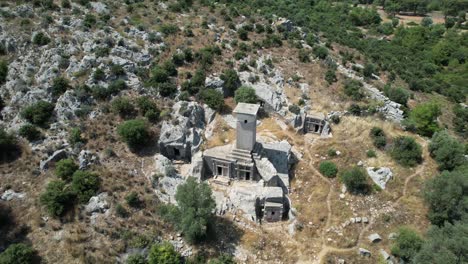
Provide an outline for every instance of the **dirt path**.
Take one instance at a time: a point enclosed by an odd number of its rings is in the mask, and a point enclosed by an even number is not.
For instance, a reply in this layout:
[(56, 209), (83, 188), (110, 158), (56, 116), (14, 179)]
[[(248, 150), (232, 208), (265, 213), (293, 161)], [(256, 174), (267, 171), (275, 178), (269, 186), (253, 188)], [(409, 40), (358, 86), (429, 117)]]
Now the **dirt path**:
[[(358, 238), (354, 246), (349, 248), (340, 248), (327, 245), (326, 238), (326, 231), (330, 226), (333, 210), (332, 212), (331, 199), (333, 192), (333, 185), (332, 181), (321, 174), (313, 165), (313, 159), (309, 149), (312, 145), (305, 141), (304, 146), (304, 156), (305, 154), (310, 161), (306, 164), (312, 172), (322, 180), (328, 184), (329, 188), (326, 200), (327, 208), (327, 218), (325, 226), (320, 234), (320, 240), (322, 241), (321, 248), (313, 263), (319, 264), (323, 263), (324, 259), (328, 254), (333, 252), (342, 253), (357, 251), (361, 242), (362, 244), (364, 234), (374, 225), (374, 219), (372, 216), (369, 220), (369, 224), (360, 231)], [(427, 144), (424, 140), (422, 144), (423, 154), (423, 162), (415, 172), (406, 178), (402, 195), (392, 203), (392, 206), (396, 206), (400, 201), (403, 198), (407, 196), (408, 187), (412, 179), (420, 175), (426, 167), (429, 154), (427, 151)], [(284, 130), (285, 135), (293, 142), (296, 144), (295, 135), (291, 132), (287, 130)]]

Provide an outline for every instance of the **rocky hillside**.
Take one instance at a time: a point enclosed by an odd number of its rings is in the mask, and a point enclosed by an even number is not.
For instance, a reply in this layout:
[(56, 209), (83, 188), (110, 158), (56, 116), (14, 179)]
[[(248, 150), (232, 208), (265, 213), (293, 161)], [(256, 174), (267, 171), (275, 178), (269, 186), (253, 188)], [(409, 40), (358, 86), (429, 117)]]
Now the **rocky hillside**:
[[(373, 263), (409, 259), (394, 249), (399, 226), (410, 226), (422, 238), (434, 219), (425, 217), (432, 210), (421, 193), (425, 182), (444, 169), (454, 174), (466, 163), (466, 105), (453, 102), (443, 96), (409, 89), (406, 80), (387, 68), (373, 64), (360, 50), (329, 40), (325, 34), (301, 27), (293, 20), (276, 15), (244, 14), (237, 4), (206, 1), (100, 0), (55, 0), (6, 1), (0, 4), (0, 263), (14, 263), (14, 249), (26, 257), (25, 263)], [(291, 181), (290, 199), (293, 206), (289, 220), (271, 224), (263, 224), (242, 218), (242, 210), (234, 206), (222, 214), (211, 215), (203, 227), (203, 240), (191, 239), (190, 233), (168, 213), (177, 199), (178, 187), (200, 172), (202, 150), (234, 142), (236, 122), (231, 112), (239, 101), (262, 104), (257, 136), (268, 142), (286, 141), (299, 162), (289, 173)], [(293, 128), (305, 113), (319, 113), (331, 127), (330, 136), (304, 135)], [(187, 147), (187, 154), (174, 159), (166, 149), (173, 144)], [(210, 183), (218, 209), (223, 201), (218, 188)], [(443, 145), (451, 146), (450, 155), (441, 150)], [(161, 262), (160, 256), (167, 256), (169, 262)], [(447, 133), (440, 132), (445, 125)]]

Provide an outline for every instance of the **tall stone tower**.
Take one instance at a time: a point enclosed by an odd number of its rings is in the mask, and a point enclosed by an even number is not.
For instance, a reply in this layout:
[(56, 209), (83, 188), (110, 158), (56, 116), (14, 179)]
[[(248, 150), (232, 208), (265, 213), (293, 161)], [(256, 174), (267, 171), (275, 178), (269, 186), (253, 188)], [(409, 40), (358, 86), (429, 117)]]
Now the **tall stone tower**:
[(256, 125), (257, 113), (259, 109), (259, 105), (243, 103), (239, 103), (236, 107), (233, 112), (234, 115), (237, 119), (236, 131), (237, 135), (236, 140), (236, 148), (242, 150), (248, 151), (252, 151), (256, 142)]

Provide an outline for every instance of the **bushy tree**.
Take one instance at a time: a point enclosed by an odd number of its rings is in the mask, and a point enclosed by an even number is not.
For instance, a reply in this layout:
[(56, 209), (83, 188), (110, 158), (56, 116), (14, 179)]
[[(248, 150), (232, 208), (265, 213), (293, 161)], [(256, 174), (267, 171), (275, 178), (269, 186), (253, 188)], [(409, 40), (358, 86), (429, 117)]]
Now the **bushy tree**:
[(241, 83), (238, 75), (236, 71), (232, 69), (228, 69), (223, 72), (220, 77), (224, 82), (224, 86), (228, 91), (230, 94), (234, 94), (234, 93)]
[(235, 94), (234, 99), (236, 103), (249, 103), (253, 104), (257, 103), (258, 98), (257, 97), (255, 91), (252, 87), (245, 86), (241, 86), (240, 88), (235, 91)]
[(364, 66), (363, 73), (364, 77), (370, 78), (375, 74), (377, 70), (377, 66), (374, 64), (370, 63), (366, 63)]
[(79, 166), (75, 163), (73, 159), (69, 158), (67, 159), (63, 159), (57, 162), (56, 164), (55, 173), (58, 177), (67, 182), (71, 180), (74, 173), (78, 170)]
[(52, 83), (51, 90), (53, 96), (59, 96), (66, 92), (67, 90), (71, 88), (71, 86), (69, 82), (66, 78), (62, 77), (58, 77), (54, 79)]
[(382, 129), (378, 127), (373, 127), (370, 131), (370, 136), (372, 140), (375, 147), (379, 149), (384, 149), (387, 143), (387, 140), (385, 132)]
[(72, 128), (69, 134), (69, 141), (72, 146), (74, 146), (78, 144), (79, 143), (85, 143), (86, 140), (81, 136), (82, 132), (79, 128)]
[(119, 126), (117, 130), (119, 135), (128, 146), (133, 149), (143, 146), (149, 139), (150, 134), (147, 123), (143, 120), (139, 119), (130, 120), (125, 122)]
[(126, 97), (120, 97), (115, 99), (114, 99), (111, 104), (111, 108), (113, 112), (119, 115), (124, 118), (132, 115), (135, 109), (134, 106), (131, 101), (130, 98)]
[(320, 163), (319, 170), (321, 174), (329, 178), (333, 178), (337, 176), (338, 170), (337, 166), (333, 162), (329, 161), (324, 161)]
[(42, 32), (37, 32), (39, 33), (35, 34), (32, 41), (33, 41), (33, 43), (39, 46), (43, 46), (49, 44), (51, 40), (50, 39), (46, 34)]
[(328, 69), (325, 75), (325, 79), (329, 85), (330, 84), (331, 84), (337, 81), (337, 79), (335, 71), (336, 70)]
[(29, 140), (29, 141), (33, 141), (41, 139), (42, 135), (41, 131), (35, 126), (30, 124), (25, 124), (18, 130), (19, 135)]
[(224, 104), (224, 98), (222, 94), (218, 91), (213, 89), (205, 89), (200, 92), (200, 99), (205, 103), (211, 108), (217, 111), (219, 111), (223, 108)]
[(425, 103), (417, 106), (411, 111), (407, 120), (405, 120), (404, 124), (409, 130), (413, 130), (417, 132), (417, 133), (421, 135), (430, 137), (431, 136), (440, 129), (437, 122), (437, 118), (441, 113), (440, 107), (437, 104), (429, 102), (430, 103)]
[(345, 81), (344, 90), (345, 94), (350, 97), (354, 100), (361, 100), (364, 96), (362, 89), (363, 84), (359, 81), (349, 79)]
[(242, 41), (247, 41), (248, 39), (248, 31), (243, 28), (239, 28), (237, 31), (237, 33), (239, 37), (239, 39), (244, 40)]
[(179, 230), (183, 232), (187, 240), (193, 243), (198, 242), (206, 237), (208, 226), (213, 216), (213, 211), (215, 207), (215, 204), (210, 187), (205, 183), (198, 183), (196, 179), (190, 176), (185, 183), (178, 186), (176, 194), (177, 207), (169, 206), (163, 208), (162, 213), (164, 217), (174, 223)]
[(392, 254), (399, 257), (405, 261), (410, 262), (418, 252), (421, 248), (424, 242), (424, 240), (413, 230), (406, 227), (400, 228), (391, 250)]
[(462, 137), (464, 138), (468, 138), (468, 107), (466, 108), (460, 105), (456, 105), (453, 109), (454, 116), (452, 122), (454, 126), (454, 130)]
[(129, 256), (126, 261), (126, 264), (146, 264), (148, 263), (146, 259), (143, 255), (139, 254), (133, 254)]
[(467, 245), (468, 231), (468, 226), (466, 222), (458, 222), (452, 225), (448, 223), (441, 227), (431, 226), (427, 235), (427, 240), (414, 258), (414, 263), (448, 264), (468, 263), (468, 257), (466, 245)]
[(167, 71), (163, 68), (159, 66), (156, 66), (151, 72), (151, 79), (150, 81), (155, 85), (159, 84), (160, 83), (164, 83), (168, 81), (169, 79), (169, 75)]
[(369, 192), (370, 191), (370, 187), (367, 180), (366, 172), (361, 168), (357, 167), (354, 167), (342, 173), (341, 179), (342, 181), (350, 192), (356, 194), (365, 194)]
[(141, 203), (141, 201), (139, 197), (137, 192), (133, 191), (125, 197), (125, 199), (128, 205), (132, 207), (136, 208), (140, 207)]
[(180, 255), (174, 248), (171, 243), (165, 242), (164, 243), (156, 244), (152, 246), (149, 252), (149, 259), (148, 263), (151, 264), (183, 264), (182, 259)]
[(329, 53), (327, 48), (323, 46), (315, 46), (313, 49), (313, 54), (320, 59), (325, 59), (328, 55)]
[(1, 253), (0, 254), (0, 263), (3, 264), (30, 264), (35, 263), (34, 259), (36, 254), (34, 250), (31, 246), (21, 243), (17, 243), (19, 244), (11, 244), (6, 250)]
[(393, 159), (398, 163), (404, 166), (412, 167), (422, 162), (422, 149), (420, 145), (416, 142), (414, 138), (405, 136), (401, 136), (394, 139), (393, 145), (390, 153)]
[(73, 191), (76, 195), (80, 203), (87, 203), (92, 196), (96, 194), (100, 187), (100, 180), (99, 176), (93, 173), (86, 171), (77, 170), (73, 173), (71, 187)]
[(54, 104), (44, 101), (39, 101), (29, 106), (28, 106), (21, 111), (21, 116), (32, 124), (40, 126), (46, 126), (52, 116), (54, 108), (55, 108)]
[(169, 82), (165, 82), (158, 85), (158, 89), (161, 96), (166, 97), (170, 97), (174, 96), (177, 91), (177, 86), (173, 83)]
[(424, 189), (424, 197), (426, 202), (429, 206), (429, 210), (428, 217), (432, 224), (439, 226), (441, 226), (446, 222), (453, 223), (460, 220), (468, 215), (468, 205), (466, 201), (468, 197), (468, 167), (465, 166), (451, 172), (445, 171), (427, 182)]
[(387, 97), (391, 100), (400, 104), (406, 106), (408, 100), (410, 95), (405, 89), (398, 87), (392, 87), (389, 85), (388, 85), (384, 88), (384, 92)]
[(5, 83), (7, 78), (8, 72), (8, 65), (6, 61), (2, 60), (0, 60), (0, 84), (1, 84)]
[(61, 180), (54, 180), (49, 183), (46, 188), (45, 192), (41, 194), (40, 199), (41, 204), (45, 206), (48, 213), (53, 216), (61, 216), (66, 210), (73, 202), (74, 197), (73, 193), (67, 185)]
[(380, 16), (376, 10), (375, 9), (367, 8), (355, 7), (350, 11), (349, 16), (350, 21), (356, 26), (366, 26), (375, 24), (379, 24), (382, 20)]
[(459, 141), (452, 137), (445, 131), (441, 131), (434, 134), (429, 145), (429, 150), (432, 157), (436, 160), (439, 165), (439, 171), (448, 170), (452, 170), (466, 162), (464, 155), (465, 150), (463, 145)]

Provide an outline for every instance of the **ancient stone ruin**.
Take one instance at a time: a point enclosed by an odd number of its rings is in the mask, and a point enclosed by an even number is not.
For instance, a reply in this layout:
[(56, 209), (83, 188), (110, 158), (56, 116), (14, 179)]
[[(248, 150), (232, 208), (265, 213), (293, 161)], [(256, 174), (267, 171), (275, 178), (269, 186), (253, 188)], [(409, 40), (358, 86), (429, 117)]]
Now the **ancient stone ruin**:
[(291, 151), (291, 145), (285, 141), (270, 143), (257, 141), (256, 127), (257, 123), (257, 113), (260, 106), (255, 104), (239, 103), (233, 112), (237, 120), (236, 127), (237, 138), (234, 144), (220, 146), (205, 150), (202, 155), (203, 165), (201, 169), (201, 179), (206, 180), (210, 179), (216, 183), (227, 186), (234, 182), (248, 183), (241, 186), (234, 185), (229, 196), (231, 203), (240, 208), (253, 220), (274, 222), (287, 218), (290, 205), (287, 196), (289, 192), (289, 168), (295, 160)]

